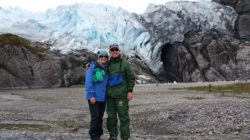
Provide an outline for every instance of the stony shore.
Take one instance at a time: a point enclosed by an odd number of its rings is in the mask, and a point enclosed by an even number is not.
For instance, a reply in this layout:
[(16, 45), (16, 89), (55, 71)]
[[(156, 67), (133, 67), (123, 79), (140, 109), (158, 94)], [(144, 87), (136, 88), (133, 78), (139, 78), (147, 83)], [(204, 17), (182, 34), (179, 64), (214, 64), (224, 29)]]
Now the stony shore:
[[(131, 129), (131, 140), (209, 140), (250, 140), (250, 94), (219, 93), (215, 93), (180, 90), (174, 90), (171, 88), (182, 88), (182, 87), (213, 84), (228, 84), (224, 82), (222, 83), (217, 82), (215, 83), (193, 83), (171, 84), (147, 85), (136, 85), (134, 91), (134, 98), (130, 103)], [(90, 117), (88, 107), (84, 97), (84, 88), (80, 87), (74, 87), (70, 88), (36, 89), (8, 90), (0, 90), (0, 140), (18, 139), (23, 140), (77, 140), (89, 139), (88, 133), (89, 121)], [(104, 126), (104, 135), (101, 140), (106, 140), (109, 134)], [(107, 115), (105, 113), (105, 123)]]

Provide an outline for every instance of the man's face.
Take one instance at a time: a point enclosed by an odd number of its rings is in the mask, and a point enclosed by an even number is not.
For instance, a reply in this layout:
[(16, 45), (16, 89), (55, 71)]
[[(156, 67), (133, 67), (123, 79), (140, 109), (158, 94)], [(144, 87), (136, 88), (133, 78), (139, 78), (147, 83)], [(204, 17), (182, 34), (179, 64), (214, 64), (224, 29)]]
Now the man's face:
[(111, 48), (109, 52), (112, 58), (116, 58), (119, 57), (120, 53), (120, 52), (119, 48), (115, 47)]

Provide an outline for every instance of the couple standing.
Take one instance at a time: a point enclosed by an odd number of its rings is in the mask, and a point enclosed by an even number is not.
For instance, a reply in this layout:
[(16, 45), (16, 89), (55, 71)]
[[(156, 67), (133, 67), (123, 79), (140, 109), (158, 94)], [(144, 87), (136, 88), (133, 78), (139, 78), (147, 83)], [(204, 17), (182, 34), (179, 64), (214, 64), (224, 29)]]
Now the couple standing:
[(121, 53), (118, 45), (114, 44), (109, 47), (109, 52), (111, 57), (108, 61), (108, 53), (104, 50), (97, 51), (98, 59), (96, 62), (92, 62), (89, 68), (86, 73), (85, 85), (86, 91), (86, 99), (88, 100), (91, 117), (90, 129), (89, 133), (92, 140), (100, 140), (100, 138), (103, 133), (102, 123), (103, 121), (103, 116), (105, 109), (105, 102), (107, 106), (107, 112), (108, 116), (107, 121), (107, 127), (110, 136), (109, 140), (117, 140), (118, 133), (117, 126), (118, 121), (117, 118), (117, 114), (120, 121), (120, 125), (121, 139), (126, 140), (130, 138), (130, 127), (129, 129), (130, 122), (128, 110), (129, 110), (129, 102), (133, 97), (133, 89), (135, 82), (135, 76), (133, 71), (130, 65), (126, 60), (121, 57)]

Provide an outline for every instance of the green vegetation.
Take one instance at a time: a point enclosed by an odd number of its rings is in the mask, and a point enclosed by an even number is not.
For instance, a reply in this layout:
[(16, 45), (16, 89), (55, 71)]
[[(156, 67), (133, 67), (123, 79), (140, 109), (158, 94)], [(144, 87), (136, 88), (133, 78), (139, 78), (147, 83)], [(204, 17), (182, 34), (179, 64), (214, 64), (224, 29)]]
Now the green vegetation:
[(225, 93), (223, 92), (238, 93), (250, 93), (250, 83), (233, 83), (235, 84), (224, 85), (218, 86), (214, 86), (210, 85), (206, 86), (194, 87), (189, 87), (185, 89), (192, 90), (201, 91), (216, 92), (221, 92)]
[(28, 41), (16, 35), (8, 34), (4, 34), (0, 35), (0, 46), (2, 46), (6, 44), (9, 45), (22, 46), (26, 46), (30, 43)]
[(1, 129), (12, 130), (17, 130), (28, 131), (26, 130), (31, 131), (39, 132), (44, 131), (48, 131), (51, 127), (49, 125), (45, 125), (29, 124), (0, 124), (0, 131)]
[(16, 46), (23, 47), (30, 51), (30, 52), (34, 54), (39, 54), (37, 53), (42, 52), (46, 50), (47, 49), (35, 47), (30, 46), (30, 42), (27, 40), (16, 35), (10, 34), (1, 34), (0, 37), (0, 47), (3, 47), (5, 45)]
[(39, 53), (44, 51), (47, 49), (34, 47), (28, 45), (27, 46), (23, 46), (31, 52), (31, 53), (35, 54), (39, 54)]

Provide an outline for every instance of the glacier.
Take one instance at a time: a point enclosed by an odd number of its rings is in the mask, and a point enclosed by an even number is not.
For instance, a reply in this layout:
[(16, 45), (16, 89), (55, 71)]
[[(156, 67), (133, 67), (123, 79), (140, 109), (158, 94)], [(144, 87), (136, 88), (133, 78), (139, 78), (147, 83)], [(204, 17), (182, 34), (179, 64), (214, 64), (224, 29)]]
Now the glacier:
[(139, 14), (131, 13), (121, 8), (115, 8), (107, 5), (95, 4), (77, 3), (73, 5), (65, 6), (60, 6), (54, 10), (50, 9), (45, 12), (32, 12), (17, 8), (0, 8), (0, 33), (9, 33), (16, 34), (34, 41), (45, 42), (43, 43), (52, 44), (50, 49), (59, 51), (62, 53), (70, 53), (79, 50), (86, 49), (95, 53), (99, 48), (108, 49), (108, 45), (115, 43), (120, 45), (122, 50), (123, 54), (130, 56), (137, 56), (144, 60), (153, 73), (157, 73), (162, 67), (162, 63), (160, 60), (162, 46), (167, 43), (182, 42), (186, 33), (191, 30), (207, 31), (211, 29), (222, 30), (233, 33), (235, 20), (237, 19), (237, 13), (230, 7), (211, 2), (178, 2), (169, 2), (164, 5), (158, 5), (150, 4), (147, 9), (143, 14)]

